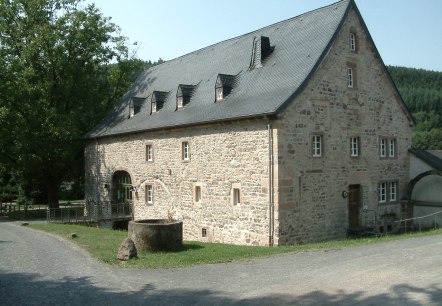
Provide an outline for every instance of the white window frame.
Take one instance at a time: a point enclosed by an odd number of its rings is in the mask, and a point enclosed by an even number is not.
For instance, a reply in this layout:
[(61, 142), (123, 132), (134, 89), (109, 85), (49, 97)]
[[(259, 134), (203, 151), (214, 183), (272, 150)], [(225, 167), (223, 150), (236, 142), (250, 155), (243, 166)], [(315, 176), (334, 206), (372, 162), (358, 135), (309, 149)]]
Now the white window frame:
[(216, 101), (218, 101), (223, 100), (224, 96), (223, 95), (223, 87), (217, 87), (215, 90)]
[(322, 155), (322, 136), (320, 135), (313, 135), (312, 138), (312, 148), (313, 152), (312, 153), (313, 157), (321, 157)]
[(353, 68), (349, 67), (347, 67), (347, 84), (348, 88), (353, 88), (354, 86), (354, 77)]
[(350, 32), (350, 50), (352, 51), (356, 51), (356, 34), (352, 32)]
[(134, 106), (132, 102), (131, 102), (129, 106), (129, 118), (132, 118), (135, 114)]
[(380, 182), (378, 186), (379, 199), (379, 203), (386, 203), (387, 201), (387, 183), (385, 182)]
[(146, 161), (151, 162), (153, 161), (153, 148), (152, 144), (146, 144)]
[(153, 204), (153, 185), (149, 184), (146, 184), (145, 187), (145, 200), (146, 204)]
[(387, 156), (387, 138), (381, 138), (380, 141), (380, 157), (384, 158), (385, 157)]
[(152, 113), (156, 113), (157, 111), (157, 103), (155, 102), (151, 102), (152, 112)]
[(351, 145), (351, 157), (358, 157), (359, 155), (359, 144), (360, 140), (359, 137), (351, 137), (350, 143)]
[(389, 157), (391, 158), (395, 157), (396, 153), (395, 146), (396, 148), (396, 142), (395, 138), (392, 138), (388, 140), (389, 146)]
[(182, 160), (185, 161), (189, 161), (190, 159), (190, 145), (188, 141), (183, 141), (182, 144)]
[(389, 201), (392, 202), (396, 202), (397, 200), (397, 182), (394, 181), (389, 183)]

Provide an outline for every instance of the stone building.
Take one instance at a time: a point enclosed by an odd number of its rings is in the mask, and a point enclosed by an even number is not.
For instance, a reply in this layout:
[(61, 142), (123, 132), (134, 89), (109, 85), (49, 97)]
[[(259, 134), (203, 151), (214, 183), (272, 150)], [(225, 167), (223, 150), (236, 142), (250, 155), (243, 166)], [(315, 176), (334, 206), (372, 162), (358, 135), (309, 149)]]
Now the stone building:
[(85, 150), (86, 162), (86, 200), (100, 202), (126, 200), (134, 201), (134, 219), (172, 218), (184, 221), (184, 239), (251, 245), (278, 245), (309, 242), (345, 237), (350, 228), (373, 227), (380, 231), (395, 230), (393, 221), (401, 217), (401, 203), (408, 181), (412, 118), (388, 73), (354, 1), (345, 0), (193, 52), (144, 71), (102, 123), (89, 133)]

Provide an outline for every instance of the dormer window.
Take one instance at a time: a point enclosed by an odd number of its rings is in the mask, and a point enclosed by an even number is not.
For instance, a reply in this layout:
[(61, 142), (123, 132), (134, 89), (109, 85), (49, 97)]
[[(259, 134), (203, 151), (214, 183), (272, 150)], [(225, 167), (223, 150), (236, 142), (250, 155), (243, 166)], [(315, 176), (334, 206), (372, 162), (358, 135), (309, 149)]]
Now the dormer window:
[(276, 46), (271, 46), (269, 37), (261, 36), (259, 37), (254, 37), (253, 42), (253, 44), (251, 60), (249, 69), (251, 70), (257, 68), (262, 68), (268, 58), (274, 50)]
[(222, 87), (218, 87), (217, 89), (216, 87), (216, 101), (219, 101), (223, 99), (223, 89)]
[(194, 91), (196, 87), (196, 85), (187, 85), (179, 84), (176, 96), (176, 100), (177, 104), (176, 109), (181, 109), (185, 107), (185, 105), (189, 103)]
[(238, 76), (233, 75), (219, 74), (216, 81), (215, 88), (215, 101), (220, 101), (224, 99), (229, 95), (236, 84), (236, 77)]
[(168, 92), (155, 91), (152, 93), (151, 102), (151, 114), (155, 113), (162, 109), (163, 106), (166, 101), (169, 94)]
[(178, 109), (183, 108), (183, 97), (181, 96), (179, 97), (177, 97), (177, 107)]
[(129, 103), (129, 118), (133, 117), (134, 116), (141, 111), (141, 107), (145, 99), (144, 98), (132, 97)]

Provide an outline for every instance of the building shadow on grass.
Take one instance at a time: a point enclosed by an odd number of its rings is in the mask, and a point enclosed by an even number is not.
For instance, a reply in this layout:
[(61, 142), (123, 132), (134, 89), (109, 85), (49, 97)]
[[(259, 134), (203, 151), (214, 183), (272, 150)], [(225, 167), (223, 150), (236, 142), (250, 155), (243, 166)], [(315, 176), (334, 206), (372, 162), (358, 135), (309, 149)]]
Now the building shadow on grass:
[(349, 293), (342, 291), (332, 294), (321, 291), (313, 291), (307, 294), (297, 295), (295, 286), (292, 294), (273, 294), (243, 299), (235, 297), (231, 294), (218, 291), (214, 288), (213, 290), (206, 290), (160, 289), (149, 283), (143, 286), (141, 290), (129, 292), (117, 289), (103, 288), (91, 282), (90, 278), (64, 278), (58, 281), (46, 280), (41, 276), (36, 274), (2, 273), (0, 277), (0, 292), (1, 304), (5, 306), (14, 305), (388, 305), (440, 305), (442, 298), (442, 289), (440, 285), (435, 285), (425, 288), (419, 288), (403, 284), (395, 286), (389, 293), (370, 296), (364, 291), (359, 291), (355, 293)]

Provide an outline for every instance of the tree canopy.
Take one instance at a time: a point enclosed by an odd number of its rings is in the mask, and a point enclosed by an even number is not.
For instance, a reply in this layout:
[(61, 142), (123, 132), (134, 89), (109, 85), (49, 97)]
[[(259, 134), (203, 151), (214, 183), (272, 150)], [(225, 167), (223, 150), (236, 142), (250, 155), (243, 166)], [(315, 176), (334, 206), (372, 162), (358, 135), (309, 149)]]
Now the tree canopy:
[(97, 123), (127, 89), (129, 85), (144, 66), (144, 61), (130, 59), (127, 39), (119, 34), (119, 28), (103, 15), (93, 4), (85, 6), (78, 0), (0, 0), (0, 163), (5, 167), (13, 170), (27, 193), (36, 184), (42, 184), (47, 188), (49, 205), (58, 206), (58, 193), (61, 182), (83, 172), (83, 135)]
[(388, 66), (388, 69), (404, 101), (412, 113), (416, 121), (416, 125), (413, 130), (413, 144), (422, 149), (437, 149), (442, 150), (442, 72), (424, 70), (420, 69), (402, 67)]

